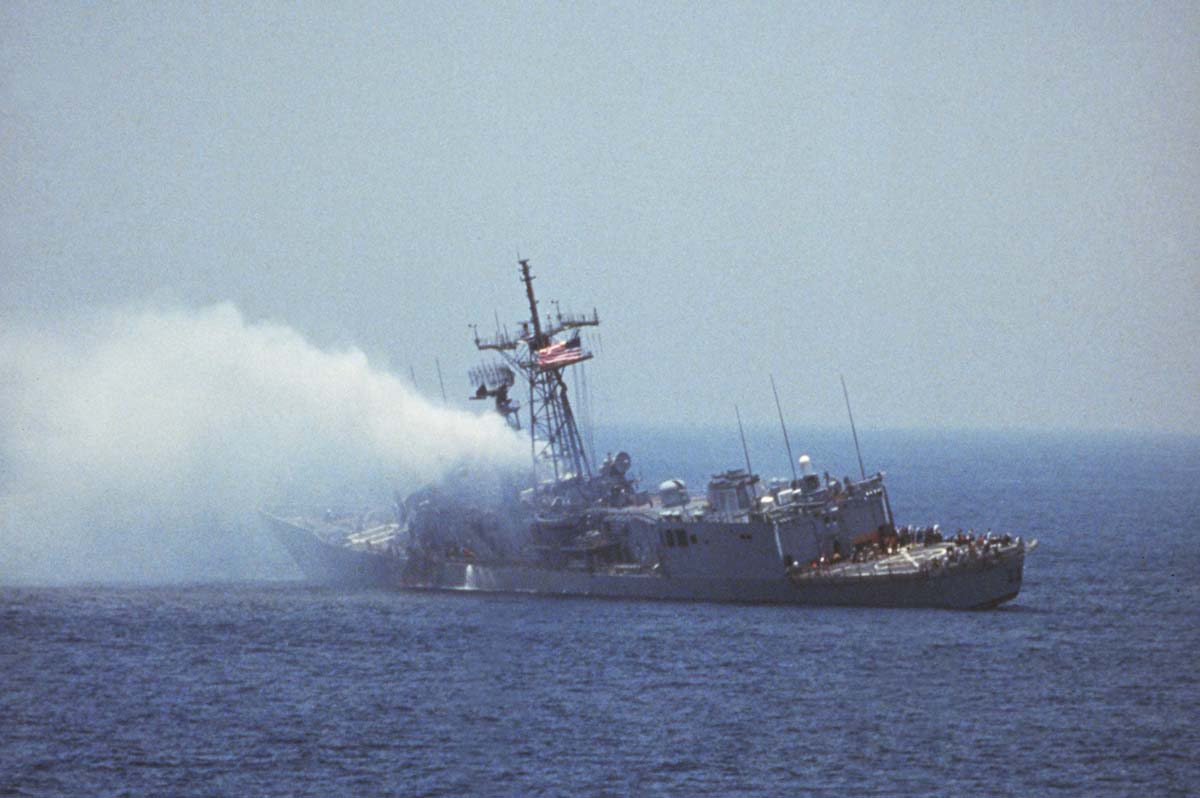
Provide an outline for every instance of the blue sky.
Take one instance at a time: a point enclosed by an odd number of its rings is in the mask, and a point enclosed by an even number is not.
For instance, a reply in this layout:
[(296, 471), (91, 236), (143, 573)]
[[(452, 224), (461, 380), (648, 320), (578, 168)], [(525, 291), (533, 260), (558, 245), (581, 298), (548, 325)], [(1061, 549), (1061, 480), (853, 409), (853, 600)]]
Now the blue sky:
[(589, 374), (598, 421), (725, 422), (735, 401), (750, 420), (775, 418), (767, 375), (774, 374), (791, 424), (841, 424), (839, 373), (845, 373), (863, 426), (1200, 430), (1200, 15), (1195, 4), (859, 4), (654, 4), (603, 8), (558, 4), (301, 4), (4, 4), (0, 11), (0, 313), (11, 324), (51, 325), (97, 308), (151, 304), (200, 308), (229, 300), (247, 317), (288, 324), (321, 347), (356, 346), (433, 394), (439, 358), (452, 391), (467, 395), (466, 370), (475, 360), (467, 323), (516, 319), (522, 308), (515, 258), (531, 258), (543, 298), (600, 313), (605, 322)]

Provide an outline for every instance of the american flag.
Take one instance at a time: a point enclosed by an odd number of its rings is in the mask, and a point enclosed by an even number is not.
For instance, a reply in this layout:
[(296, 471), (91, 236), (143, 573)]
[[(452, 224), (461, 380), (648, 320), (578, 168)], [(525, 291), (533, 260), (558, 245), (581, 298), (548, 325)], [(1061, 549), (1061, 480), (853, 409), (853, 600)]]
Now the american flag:
[(561, 341), (553, 343), (535, 352), (538, 366), (544, 368), (563, 366), (583, 360), (586, 356), (582, 349), (579, 337), (575, 335), (567, 341)]

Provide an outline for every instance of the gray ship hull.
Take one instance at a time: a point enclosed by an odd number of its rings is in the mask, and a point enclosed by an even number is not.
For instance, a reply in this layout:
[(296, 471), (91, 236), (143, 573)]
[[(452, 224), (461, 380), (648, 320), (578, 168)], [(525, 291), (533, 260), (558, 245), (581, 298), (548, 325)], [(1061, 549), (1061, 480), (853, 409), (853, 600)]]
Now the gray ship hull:
[(914, 568), (900, 571), (848, 564), (812, 573), (786, 574), (781, 568), (777, 576), (765, 578), (731, 578), (671, 575), (653, 571), (619, 572), (554, 569), (523, 563), (492, 563), (449, 560), (415, 561), (389, 553), (352, 550), (322, 541), (314, 532), (287, 520), (268, 516), (269, 524), (311, 581), (342, 586), (370, 586), (394, 589), (533, 594), (606, 598), (899, 608), (988, 609), (1014, 599), (1021, 589), (1025, 549), (1017, 545), (993, 560), (937, 570)]
[(1024, 554), (983, 569), (950, 570), (936, 575), (829, 576), (796, 581), (783, 575), (773, 579), (732, 579), (666, 576), (654, 574), (621, 574), (560, 571), (519, 564), (440, 563), (413, 587), (451, 590), (639, 599), (895, 608), (988, 609), (1016, 598), (1021, 586)]

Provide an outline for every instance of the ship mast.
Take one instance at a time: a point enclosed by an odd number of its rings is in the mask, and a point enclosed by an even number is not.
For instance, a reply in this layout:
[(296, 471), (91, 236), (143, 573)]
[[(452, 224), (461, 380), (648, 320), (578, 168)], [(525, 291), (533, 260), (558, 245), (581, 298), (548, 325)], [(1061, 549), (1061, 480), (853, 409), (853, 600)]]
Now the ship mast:
[(569, 477), (579, 477), (584, 485), (592, 479), (592, 469), (569, 401), (567, 385), (562, 373), (567, 367), (592, 358), (592, 353), (585, 350), (579, 339), (579, 328), (599, 325), (598, 314), (578, 315), (556, 311), (555, 315), (540, 319), (529, 260), (523, 259), (518, 262), (529, 308), (529, 320), (520, 322), (520, 332), (516, 337), (500, 331), (493, 339), (481, 339), (476, 331), (475, 342), (478, 349), (496, 351), (514, 372), (522, 375), (529, 387), (529, 429), (534, 473), (538, 475), (539, 467), (548, 468), (556, 482)]

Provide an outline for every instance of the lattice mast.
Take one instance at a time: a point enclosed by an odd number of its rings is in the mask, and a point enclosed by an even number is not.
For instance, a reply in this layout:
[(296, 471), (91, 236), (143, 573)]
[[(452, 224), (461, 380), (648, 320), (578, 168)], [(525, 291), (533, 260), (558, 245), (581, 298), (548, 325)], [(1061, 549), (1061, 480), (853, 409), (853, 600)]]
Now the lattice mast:
[[(475, 343), (478, 349), (496, 351), (513, 371), (522, 375), (529, 387), (529, 426), (532, 458), (536, 475), (541, 466), (550, 466), (555, 481), (574, 475), (586, 481), (592, 477), (591, 466), (573, 413), (563, 372), (568, 367), (592, 358), (592, 354), (583, 348), (578, 336), (578, 328), (599, 326), (598, 316), (594, 310), (591, 316), (557, 313), (541, 320), (528, 259), (518, 261), (529, 307), (529, 320), (519, 322), (521, 332), (515, 338), (499, 330), (493, 339), (481, 339), (476, 330)], [(559, 340), (560, 335), (571, 332), (570, 340)]]

